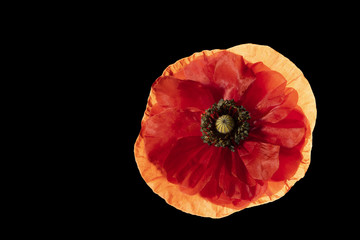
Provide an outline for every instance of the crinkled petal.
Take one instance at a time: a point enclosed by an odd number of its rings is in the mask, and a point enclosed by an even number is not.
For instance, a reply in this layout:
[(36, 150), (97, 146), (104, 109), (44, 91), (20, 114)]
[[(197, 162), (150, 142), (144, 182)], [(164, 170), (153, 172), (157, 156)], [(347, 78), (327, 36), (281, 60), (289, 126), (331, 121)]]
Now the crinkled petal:
[(170, 76), (185, 80), (191, 80), (196, 81), (208, 86), (211, 90), (217, 102), (220, 98), (227, 99), (234, 99), (236, 102), (242, 96), (250, 84), (255, 80), (255, 76), (249, 67), (244, 62), (243, 57), (226, 51), (202, 51), (204, 52), (194, 54), (193, 56), (180, 60), (165, 70), (163, 74), (165, 76)]
[(200, 193), (200, 195), (210, 200), (211, 202), (224, 205), (232, 208), (239, 209), (246, 207), (253, 200), (259, 197), (266, 189), (266, 184), (262, 181), (258, 181), (252, 178), (248, 173), (246, 168), (239, 157), (237, 152), (233, 153), (227, 149), (217, 148), (219, 149), (214, 149), (214, 163), (216, 163), (216, 167), (211, 178)]
[(279, 165), (279, 156), (280, 146), (266, 143), (249, 141), (245, 141), (242, 148), (246, 149), (246, 152), (242, 151), (241, 156), (240, 156), (247, 170), (252, 178), (260, 180), (269, 180), (278, 169)]
[(166, 157), (174, 143), (180, 138), (190, 136), (196, 136), (200, 139), (201, 134), (200, 127), (201, 112), (194, 112), (187, 110), (172, 109), (168, 109), (160, 113), (151, 117), (143, 124), (143, 128), (141, 134), (145, 142), (146, 152), (149, 158), (149, 160), (156, 164), (162, 165)]
[(186, 80), (191, 80), (199, 82), (205, 85), (210, 85), (212, 81), (214, 73), (215, 66), (218, 58), (224, 55), (225, 51), (212, 50), (214, 51), (205, 51), (198, 53), (196, 53), (189, 57), (178, 60), (177, 62), (167, 67), (164, 71), (162, 76), (172, 76), (179, 79)]
[(242, 98), (238, 103), (242, 105), (251, 113), (252, 118), (258, 118), (262, 116), (267, 112), (276, 106), (282, 103), (283, 101), (286, 84), (286, 81), (281, 74), (274, 71), (261, 71), (256, 74), (256, 79), (249, 87), (244, 94)]
[(296, 148), (291, 149), (285, 148), (281, 148), (280, 152), (279, 153), (279, 167), (272, 177), (272, 180), (279, 181), (281, 181), (289, 179), (295, 174), (298, 168), (303, 157), (300, 150)]
[(307, 121), (305, 117), (299, 109), (293, 109), (287, 116), (286, 118), (276, 123), (265, 123), (251, 130), (249, 136), (264, 142), (288, 148), (292, 148), (298, 145), (304, 140), (306, 132), (309, 130), (307, 126)]
[(220, 57), (216, 63), (214, 71), (213, 82), (218, 87), (224, 89), (224, 94), (223, 99), (228, 100), (234, 99), (234, 101), (238, 101), (252, 82), (255, 80), (255, 76), (249, 67), (245, 63), (242, 56), (226, 52), (227, 53)]
[[(261, 138), (265, 142), (273, 144), (282, 146), (287, 148), (291, 148), (294, 147), (299, 144), (302, 140), (304, 136), (305, 132), (305, 128), (303, 127), (299, 127), (295, 128), (295, 127), (290, 128), (286, 127), (281, 127), (274, 125), (272, 126), (264, 126), (262, 127), (257, 131), (257, 137)], [(252, 133), (252, 135), (255, 135), (256, 133)]]
[(210, 90), (204, 85), (198, 82), (193, 81), (189, 80), (182, 80), (172, 77), (167, 77), (161, 76), (152, 87), (153, 96), (154, 95), (157, 102), (153, 107), (151, 111), (151, 115), (154, 115), (168, 108), (173, 108), (184, 109), (193, 107), (202, 110), (209, 108), (215, 101)]
[(257, 125), (261, 124), (265, 122), (270, 123), (276, 123), (286, 118), (293, 109), (297, 106), (298, 94), (295, 90), (291, 88), (287, 88), (286, 91), (287, 92), (284, 97), (284, 101), (279, 105), (270, 110), (270, 111), (257, 122)]
[(272, 70), (268, 67), (262, 62), (256, 62), (254, 63), (248, 63), (248, 65), (251, 69), (254, 74), (256, 74), (263, 71), (270, 71)]
[(181, 186), (184, 192), (191, 194), (197, 193), (203, 189), (205, 185), (209, 182), (214, 172), (217, 165), (214, 161), (213, 148), (203, 143), (200, 137), (187, 137), (178, 140), (170, 152), (164, 163), (163, 169), (165, 170), (168, 181)]
[(259, 182), (253, 178), (248, 172), (237, 153), (233, 153), (228, 149), (224, 149), (204, 144), (199, 137), (186, 137), (180, 139), (174, 144), (163, 165), (168, 181), (172, 183), (177, 184), (181, 187), (182, 191), (192, 195), (199, 193), (204, 197), (215, 203), (224, 204), (230, 207), (239, 209), (249, 204), (251, 200), (257, 197), (265, 191), (266, 187), (263, 182)]

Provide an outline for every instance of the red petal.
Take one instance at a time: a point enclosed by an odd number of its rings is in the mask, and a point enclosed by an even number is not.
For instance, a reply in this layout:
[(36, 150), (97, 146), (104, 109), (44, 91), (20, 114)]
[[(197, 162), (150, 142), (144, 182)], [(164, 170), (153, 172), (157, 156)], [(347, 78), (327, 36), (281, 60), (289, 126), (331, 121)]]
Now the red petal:
[(217, 204), (225, 204), (230, 207), (241, 208), (249, 204), (252, 199), (256, 198), (265, 191), (266, 187), (263, 183), (255, 180), (250, 176), (241, 160), (236, 152), (234, 153), (227, 149), (217, 148), (215, 156), (212, 161), (216, 164), (211, 178), (200, 193), (204, 197)]
[(191, 56), (191, 62), (185, 61), (180, 61), (180, 65), (176, 67), (178, 68), (174, 73), (171, 69), (167, 69), (167, 74), (176, 78), (184, 80), (191, 80), (196, 81), (205, 85), (209, 85), (213, 78), (214, 70), (217, 59), (226, 53), (224, 51), (216, 53), (210, 55), (208, 51), (203, 51), (199, 56), (195, 57), (196, 56)]
[(193, 112), (186, 110), (168, 109), (158, 114), (151, 117), (143, 124), (143, 128), (141, 133), (145, 141), (146, 152), (148, 156), (150, 161), (162, 165), (166, 157), (174, 143), (180, 138), (190, 136), (198, 136), (199, 140), (201, 135), (200, 126), (201, 112)]
[(263, 126), (261, 130), (261, 134), (266, 142), (274, 144), (283, 146), (284, 147), (291, 148), (295, 146), (301, 142), (305, 133), (305, 129), (303, 127), (299, 128), (284, 128), (272, 126)]
[(259, 183), (250, 176), (237, 153), (233, 153), (228, 149), (219, 148), (205, 144), (202, 141), (199, 137), (187, 137), (178, 140), (168, 155), (163, 165), (163, 169), (166, 173), (167, 179), (171, 182), (180, 186), (183, 192), (190, 194), (195, 194), (200, 192), (201, 196), (206, 198), (213, 202), (220, 204), (227, 204), (233, 207), (239, 208), (249, 204), (250, 200), (256, 198), (260, 193), (264, 192), (266, 187), (263, 183)]
[(291, 88), (287, 88), (286, 90), (287, 94), (285, 95), (284, 100), (280, 105), (274, 108), (263, 117), (259, 121), (271, 123), (276, 123), (282, 120), (287, 117), (292, 110), (297, 106), (298, 96), (298, 92)]
[(244, 63), (243, 57), (226, 51), (222, 51), (211, 55), (207, 52), (202, 52), (202, 54), (188, 63), (182, 63), (183, 67), (177, 71), (175, 73), (169, 70), (167, 74), (174, 77), (185, 80), (192, 80), (201, 83), (210, 87), (214, 97), (217, 102), (220, 98), (227, 99), (235, 99), (236, 101), (241, 98), (241, 97), (248, 87), (255, 79), (255, 77), (250, 68)]
[(180, 185), (185, 192), (189, 194), (195, 194), (202, 190), (206, 184), (210, 181), (217, 167), (217, 160), (220, 159), (216, 157), (219, 153), (217, 148), (203, 143), (200, 137), (189, 137), (178, 140), (165, 161), (164, 166), (168, 181)]
[(279, 167), (277, 171), (274, 175), (273, 174), (272, 180), (279, 181), (290, 179), (296, 172), (300, 164), (302, 159), (302, 155), (300, 151), (297, 149), (293, 149), (281, 148), (279, 156)]
[[(233, 155), (228, 151), (227, 151), (221, 166), (219, 174), (219, 186), (227, 197), (237, 199), (241, 199), (242, 197), (241, 191), (242, 187), (245, 183), (244, 181), (239, 181), (241, 180), (232, 174), (233, 167), (232, 165), (234, 161), (231, 160), (236, 157)], [(247, 174), (246, 170), (242, 164), (242, 166), (238, 165), (239, 169), (237, 169), (237, 171), (241, 171), (243, 175), (242, 174), (241, 179), (245, 180)]]
[(256, 74), (262, 71), (271, 71), (271, 69), (266, 66), (266, 65), (262, 63), (264, 62), (258, 62), (254, 63), (248, 63), (247, 65), (250, 67), (254, 74)]
[(245, 166), (239, 155), (239, 151), (235, 152), (234, 152), (231, 159), (232, 160), (231, 169), (231, 175), (235, 176), (236, 177), (250, 186), (253, 186), (257, 184), (255, 180), (250, 176)]
[[(222, 191), (222, 196), (221, 194), (222, 201), (230, 201), (232, 202), (237, 201), (237, 207), (243, 204), (241, 201), (246, 201), (251, 200), (257, 196), (259, 188), (259, 183), (255, 180), (249, 174), (246, 168), (236, 152), (234, 153), (227, 151), (223, 157), (224, 159), (221, 163), (219, 174), (219, 187)], [(242, 172), (242, 175), (240, 177), (233, 175), (234, 166), (231, 165), (236, 161), (242, 163), (236, 167), (238, 167), (237, 172)]]
[(294, 109), (289, 113), (285, 119), (276, 123), (272, 124), (263, 124), (259, 127), (251, 130), (249, 135), (262, 141), (276, 145), (280, 145), (280, 146), (288, 148), (292, 148), (296, 146), (304, 140), (305, 136), (306, 131), (307, 133), (307, 127), (306, 123), (307, 121), (304, 115), (298, 109)]
[(280, 146), (270, 144), (266, 143), (257, 142), (245, 141), (243, 146), (247, 151), (247, 153), (241, 152), (241, 158), (245, 166), (252, 178), (260, 180), (269, 180), (278, 169), (279, 165), (279, 156)]
[(252, 83), (244, 94), (243, 98), (240, 100), (239, 104), (243, 105), (247, 110), (251, 112), (251, 116), (257, 118), (265, 113), (275, 106), (283, 102), (284, 93), (286, 85), (286, 81), (280, 73), (273, 71), (263, 71), (256, 74), (256, 80)]
[(255, 76), (252, 72), (245, 64), (242, 56), (236, 55), (228, 52), (220, 57), (215, 65), (213, 82), (219, 87), (224, 89), (224, 99), (233, 99), (236, 101), (238, 101), (244, 93), (250, 84), (255, 80)]
[(201, 191), (210, 180), (214, 172), (217, 165), (212, 162), (216, 155), (216, 152), (214, 156), (214, 147), (211, 147), (207, 146), (205, 152), (200, 156), (198, 164), (195, 169), (189, 177), (187, 186), (193, 189), (193, 193), (196, 193)]
[(188, 80), (181, 80), (171, 77), (160, 77), (152, 87), (153, 92), (156, 98), (157, 103), (152, 110), (151, 115), (154, 115), (162, 111), (167, 108), (175, 108), (184, 109), (190, 107), (194, 107), (199, 109), (204, 110), (210, 107), (215, 101), (209, 89), (202, 84), (201, 83)]
[(189, 175), (189, 171), (199, 164), (201, 155), (204, 151), (204, 149), (207, 145), (203, 143), (200, 137), (187, 137), (178, 140), (174, 145), (171, 150), (164, 163), (163, 167), (166, 172), (168, 180), (173, 183), (182, 183), (187, 176)]
[(220, 194), (221, 194), (221, 190), (218, 185), (218, 179), (214, 176), (212, 176), (212, 177), (210, 180), (202, 190), (201, 189), (200, 195), (205, 198), (210, 199), (210, 200), (213, 199), (213, 200), (219, 198)]

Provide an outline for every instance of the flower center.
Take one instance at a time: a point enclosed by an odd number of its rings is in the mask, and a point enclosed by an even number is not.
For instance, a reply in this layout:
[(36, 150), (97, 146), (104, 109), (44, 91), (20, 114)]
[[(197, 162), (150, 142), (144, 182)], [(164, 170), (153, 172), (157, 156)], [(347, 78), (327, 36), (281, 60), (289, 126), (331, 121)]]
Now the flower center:
[(227, 115), (224, 115), (220, 117), (216, 120), (216, 128), (218, 132), (225, 134), (229, 133), (234, 127), (234, 121), (231, 116)]
[(202, 140), (209, 145), (213, 145), (217, 147), (228, 147), (230, 150), (235, 151), (235, 147), (240, 144), (240, 141), (245, 139), (248, 135), (250, 127), (248, 121), (250, 118), (250, 116), (243, 106), (237, 106), (233, 100), (225, 100), (221, 99), (218, 103), (213, 104), (210, 108), (205, 111), (201, 118), (201, 124)]

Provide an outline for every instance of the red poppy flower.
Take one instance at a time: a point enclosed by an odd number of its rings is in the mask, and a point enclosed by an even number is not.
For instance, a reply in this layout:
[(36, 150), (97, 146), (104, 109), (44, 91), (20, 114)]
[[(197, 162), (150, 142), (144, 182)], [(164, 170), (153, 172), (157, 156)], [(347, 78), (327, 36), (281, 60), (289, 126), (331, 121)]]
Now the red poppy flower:
[(225, 50), (204, 51), (180, 60), (166, 68), (162, 75), (153, 83), (142, 123), (142, 128), (135, 145), (135, 156), (141, 175), (149, 186), (169, 204), (185, 212), (205, 217), (220, 218), (246, 208), (276, 200), (285, 194), (297, 181), (303, 177), (310, 163), (310, 153), (312, 145), (312, 131), (315, 125), (316, 113), (315, 99), (310, 86), (300, 70), (289, 60), (269, 47), (251, 44), (244, 44)]

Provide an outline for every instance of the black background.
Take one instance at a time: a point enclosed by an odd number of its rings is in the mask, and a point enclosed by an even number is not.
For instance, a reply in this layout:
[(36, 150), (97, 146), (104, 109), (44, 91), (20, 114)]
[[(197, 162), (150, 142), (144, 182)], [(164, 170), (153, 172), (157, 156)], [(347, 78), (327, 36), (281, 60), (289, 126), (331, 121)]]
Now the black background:
[[(55, 17), (52, 11), (45, 11), (47, 16), (39, 15), (36, 22), (20, 19), (20, 26), (28, 26), (28, 32), (14, 27), (14, 32), (20, 32), (14, 47), (4, 46), (10, 50), (19, 49), (13, 56), (26, 64), (13, 71), (23, 73), (22, 81), (36, 89), (24, 89), (27, 94), (21, 103), (39, 111), (19, 119), (21, 125), (34, 116), (29, 128), (33, 132), (29, 135), (30, 151), (19, 146), (14, 152), (24, 151), (24, 177), (20, 181), (28, 191), (13, 187), (16, 206), (10, 208), (12, 219), (23, 222), (30, 231), (43, 232), (47, 229), (53, 235), (75, 232), (80, 236), (87, 234), (111, 235), (117, 238), (140, 237), (174, 238), (186, 234), (190, 239), (195, 235), (215, 235), (256, 238), (291, 238), (331, 232), (346, 234), (352, 227), (349, 223), (356, 222), (357, 175), (356, 135), (358, 119), (357, 94), (352, 94), (358, 84), (358, 69), (356, 60), (359, 56), (355, 16), (351, 6), (311, 5), (278, 5), (255, 2), (255, 6), (245, 6), (243, 1), (236, 6), (218, 2), (213, 5), (208, 2), (198, 7), (184, 2), (146, 3), (136, 2), (125, 6), (103, 6), (84, 4), (77, 6), (65, 6)], [(285, 196), (274, 202), (243, 210), (221, 219), (204, 218), (187, 214), (169, 205), (149, 188), (140, 175), (134, 157), (134, 144), (141, 128), (141, 121), (152, 84), (168, 65), (201, 50), (225, 49), (244, 43), (268, 45), (288, 58), (301, 70), (310, 83), (316, 99), (318, 113), (314, 132), (310, 166), (306, 174)], [(41, 129), (47, 133), (40, 136), (41, 142), (34, 141)], [(16, 232), (29, 233), (15, 224)], [(11, 181), (19, 177), (15, 175), (6, 180)], [(43, 82), (37, 84), (37, 78), (42, 78)], [(34, 98), (39, 99), (34, 103), (28, 100)], [(36, 160), (43, 157), (44, 161), (40, 163)], [(14, 134), (15, 139), (24, 137)], [(31, 18), (36, 14), (30, 11)]]

